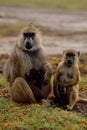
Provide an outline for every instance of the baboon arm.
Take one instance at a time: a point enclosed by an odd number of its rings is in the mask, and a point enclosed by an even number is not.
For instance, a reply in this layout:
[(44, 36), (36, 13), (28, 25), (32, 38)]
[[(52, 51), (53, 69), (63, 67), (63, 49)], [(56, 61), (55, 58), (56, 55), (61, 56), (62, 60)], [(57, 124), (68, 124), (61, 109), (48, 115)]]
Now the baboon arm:
[(45, 72), (44, 79), (45, 80), (50, 80), (51, 78), (52, 72), (52, 68), (50, 64), (49, 63), (45, 63), (43, 68)]
[(54, 94), (56, 97), (59, 97), (58, 85), (58, 81), (56, 77), (56, 75), (53, 81)]
[(64, 85), (65, 86), (73, 86), (79, 83), (80, 79), (80, 72), (78, 71), (76, 72), (75, 70), (75, 73), (73, 77), (74, 78), (68, 79), (66, 79)]
[(64, 76), (62, 66), (59, 64), (55, 73), (56, 73), (56, 78), (58, 83), (58, 80), (63, 74)]
[(58, 80), (60, 76), (61, 71), (59, 71), (63, 69), (61, 69), (61, 65), (60, 63), (57, 67), (56, 71), (55, 72), (53, 83), (54, 88), (53, 86), (54, 89), (54, 94), (58, 99), (59, 97), (59, 88), (58, 90), (59, 84), (59, 80)]
[(8, 60), (4, 67), (3, 73), (5, 77), (9, 82), (10, 79), (10, 69), (9, 60)]
[(18, 61), (16, 57), (12, 56), (11, 58), (10, 56), (10, 60), (9, 58), (5, 66), (4, 71), (5, 78), (6, 78), (9, 83), (10, 81), (10, 86), (12, 84), (16, 77), (20, 77), (19, 67), (20, 68)]

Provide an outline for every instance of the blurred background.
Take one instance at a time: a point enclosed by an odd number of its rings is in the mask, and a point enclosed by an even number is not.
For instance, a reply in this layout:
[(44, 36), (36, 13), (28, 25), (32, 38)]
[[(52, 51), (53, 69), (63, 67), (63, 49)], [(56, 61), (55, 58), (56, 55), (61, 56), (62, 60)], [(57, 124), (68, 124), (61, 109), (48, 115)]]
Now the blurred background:
[(61, 54), (64, 49), (70, 48), (74, 48), (82, 52), (82, 53), (87, 52), (87, 0), (0, 0), (0, 54), (5, 53), (11, 53), (17, 40), (18, 35), (21, 29), (29, 23), (31, 22), (37, 25), (40, 29), (42, 33), (43, 37), (43, 44), (46, 48), (48, 54), (50, 55)]

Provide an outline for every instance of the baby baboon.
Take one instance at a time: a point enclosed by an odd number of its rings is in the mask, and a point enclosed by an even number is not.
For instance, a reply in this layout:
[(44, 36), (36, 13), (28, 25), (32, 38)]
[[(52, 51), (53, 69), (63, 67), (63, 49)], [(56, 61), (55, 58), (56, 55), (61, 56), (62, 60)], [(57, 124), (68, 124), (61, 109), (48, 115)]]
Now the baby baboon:
[(11, 98), (12, 96), (13, 101), (17, 102), (32, 103), (39, 102), (43, 99), (46, 99), (48, 96), (50, 92), (51, 87), (50, 86), (50, 81), (52, 73), (52, 69), (50, 64), (47, 61), (43, 46), (42, 45), (42, 41), (40, 32), (33, 24), (29, 24), (29, 26), (24, 28), (21, 32), (19, 36), (18, 41), (13, 52), (11, 56), (8, 60), (5, 66), (4, 70), (4, 74), (6, 78), (9, 82), (11, 87), (10, 90)]
[[(80, 52), (75, 51), (77, 50), (71, 49), (67, 49), (69, 50), (65, 50), (63, 54), (63, 58), (62, 62), (60, 62), (58, 66), (55, 74), (53, 83), (54, 87), (54, 93), (56, 97), (57, 101), (59, 101), (60, 103), (62, 102), (63, 104), (63, 101), (66, 105), (67, 110), (72, 110), (74, 105), (78, 102), (87, 102), (87, 99), (81, 98), (78, 96), (79, 87), (80, 75), (80, 73), (78, 63), (79, 58), (80, 54)], [(64, 101), (65, 99), (65, 103)]]

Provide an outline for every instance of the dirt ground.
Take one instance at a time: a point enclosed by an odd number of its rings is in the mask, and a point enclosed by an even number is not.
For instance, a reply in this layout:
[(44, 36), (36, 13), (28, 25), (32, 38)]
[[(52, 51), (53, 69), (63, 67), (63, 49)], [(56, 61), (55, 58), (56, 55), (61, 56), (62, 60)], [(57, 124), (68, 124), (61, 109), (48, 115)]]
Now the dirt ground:
[[(0, 7), (0, 24), (6, 23), (17, 24), (17, 23), (19, 24), (23, 23), (27, 24), (30, 22), (37, 24), (44, 27), (44, 28), (48, 28), (54, 32), (54, 35), (50, 36), (50, 34), (48, 34), (48, 32), (44, 34), (43, 39), (43, 44), (46, 48), (48, 54), (55, 54), (62, 53), (63, 50), (67, 48), (74, 48), (82, 52), (87, 52), (87, 31), (87, 11), (79, 11), (59, 9), (37, 9), (12, 7)], [(16, 43), (17, 37), (3, 37), (5, 38), (0, 38), (0, 53), (6, 53), (6, 52), (10, 53), (14, 47), (15, 43)], [(57, 34), (59, 35), (55, 35), (55, 31)]]

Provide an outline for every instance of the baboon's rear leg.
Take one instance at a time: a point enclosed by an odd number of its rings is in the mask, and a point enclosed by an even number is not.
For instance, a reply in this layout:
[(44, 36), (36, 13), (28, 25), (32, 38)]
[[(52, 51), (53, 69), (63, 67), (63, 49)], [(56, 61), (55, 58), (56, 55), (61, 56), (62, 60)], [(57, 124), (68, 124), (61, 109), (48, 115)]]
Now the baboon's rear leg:
[(44, 96), (44, 97), (41, 101), (41, 103), (47, 106), (51, 105), (50, 104), (50, 100), (48, 98), (49, 93), (50, 95), (51, 88), (50, 84), (48, 84), (44, 86), (43, 85), (42, 92)]
[(45, 99), (47, 99), (49, 94), (50, 94), (51, 88), (50, 84), (45, 85), (42, 89), (42, 92), (44, 96)]
[(36, 101), (32, 91), (26, 81), (22, 78), (16, 78), (12, 85), (11, 89), (10, 87), (10, 92), (12, 100), (16, 102), (27, 103), (35, 103)]
[(77, 103), (78, 99), (78, 86), (76, 86), (68, 88), (67, 95), (68, 93), (68, 100), (69, 104), (65, 107), (67, 107), (67, 110), (72, 110), (75, 104)]

